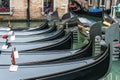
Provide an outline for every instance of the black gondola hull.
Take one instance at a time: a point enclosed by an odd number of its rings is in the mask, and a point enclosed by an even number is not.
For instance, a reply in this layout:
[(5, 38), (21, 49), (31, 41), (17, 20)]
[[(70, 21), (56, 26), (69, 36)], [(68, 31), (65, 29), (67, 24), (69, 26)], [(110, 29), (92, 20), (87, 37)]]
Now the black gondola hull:
[[(58, 39), (47, 41), (42, 42), (28, 43), (21, 43), (23, 44), (19, 43), (12, 43), (10, 47), (6, 49), (2, 48), (2, 46), (1, 47), (2, 50), (0, 51), (11, 52), (12, 48), (15, 47), (16, 47), (17, 50), (21, 52), (22, 50), (22, 52), (25, 51), (33, 51), (48, 50), (57, 50), (66, 49), (70, 49), (71, 48), (72, 40), (72, 32), (68, 32), (66, 35)], [(0, 44), (2, 45), (4, 44)]]
[[(109, 69), (110, 63), (110, 56), (109, 47), (107, 47), (103, 53), (104, 54), (101, 54), (95, 57), (93, 57), (82, 59), (72, 60), (71, 62), (71, 60), (66, 62), (60, 63), (56, 63), (40, 65), (37, 64), (32, 66), (19, 66), (18, 71), (14, 72), (9, 72), (8, 67), (9, 66), (0, 66), (0, 72), (2, 72), (0, 79), (4, 79), (5, 80), (9, 78), (9, 80), (14, 80), (18, 79), (27, 80), (34, 80), (38, 79), (43, 80), (79, 80), (77, 79), (84, 80), (97, 80), (104, 76), (105, 75), (106, 75)], [(7, 78), (6, 75), (6, 74), (8, 74)], [(104, 72), (103, 70), (104, 68)], [(22, 74), (23, 73), (25, 74)]]

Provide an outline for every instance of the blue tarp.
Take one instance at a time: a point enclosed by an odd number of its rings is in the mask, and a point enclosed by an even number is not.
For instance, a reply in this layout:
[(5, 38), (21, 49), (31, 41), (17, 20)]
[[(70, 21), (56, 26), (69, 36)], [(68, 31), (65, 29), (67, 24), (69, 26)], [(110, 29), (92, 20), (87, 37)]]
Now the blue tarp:
[(102, 9), (100, 8), (93, 8), (89, 9), (89, 12), (102, 12)]

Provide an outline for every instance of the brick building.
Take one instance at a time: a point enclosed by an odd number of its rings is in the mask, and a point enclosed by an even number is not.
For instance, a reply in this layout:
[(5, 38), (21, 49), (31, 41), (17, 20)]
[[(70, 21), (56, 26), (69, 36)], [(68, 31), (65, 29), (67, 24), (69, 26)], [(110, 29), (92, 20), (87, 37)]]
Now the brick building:
[(59, 14), (59, 16), (61, 16), (67, 12), (68, 10), (67, 6), (68, 4), (68, 0), (0, 0), (0, 19), (5, 19), (3, 20), (8, 19), (27, 19), (27, 17), (30, 17), (30, 19), (39, 19), (45, 17), (41, 14), (45, 11), (46, 3), (48, 4), (48, 2), (51, 8), (51, 11), (55, 11), (57, 7)]
[(97, 5), (98, 7), (106, 9), (110, 9), (112, 4), (112, 0), (75, 0), (81, 4), (83, 5), (81, 6), (85, 6), (89, 8)]

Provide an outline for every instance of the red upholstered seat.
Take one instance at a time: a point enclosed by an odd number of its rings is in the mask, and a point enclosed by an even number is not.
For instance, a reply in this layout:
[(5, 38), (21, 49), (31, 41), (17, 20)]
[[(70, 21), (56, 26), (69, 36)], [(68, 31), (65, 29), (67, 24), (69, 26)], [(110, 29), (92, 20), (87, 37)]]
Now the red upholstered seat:
[(71, 9), (77, 9), (77, 7), (76, 6), (72, 4), (68, 4), (68, 8)]
[(120, 41), (117, 45), (120, 47)]
[(2, 37), (4, 39), (8, 38), (9, 35), (7, 34), (3, 34)]
[(50, 8), (44, 8), (44, 12), (45, 11), (48, 9), (49, 11), (53, 11), (53, 8), (51, 6)]
[(76, 5), (68, 4), (68, 8), (74, 8), (75, 6)]

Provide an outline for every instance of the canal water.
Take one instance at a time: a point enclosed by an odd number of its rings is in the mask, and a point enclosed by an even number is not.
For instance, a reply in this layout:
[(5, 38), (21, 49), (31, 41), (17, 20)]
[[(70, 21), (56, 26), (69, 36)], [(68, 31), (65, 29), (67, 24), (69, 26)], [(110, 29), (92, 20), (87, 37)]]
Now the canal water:
[[(24, 21), (10, 21), (11, 25), (11, 26), (16, 27), (27, 27), (25, 28), (31, 27), (35, 27), (40, 25), (45, 22), (41, 21), (32, 21), (28, 22)], [(2, 22), (0, 20), (0, 27), (7, 27), (8, 25), (8, 21)]]

